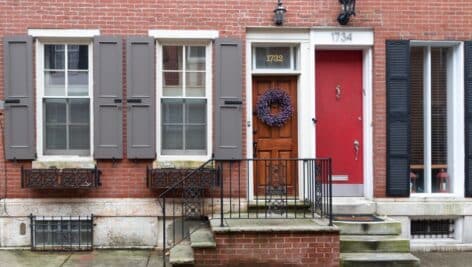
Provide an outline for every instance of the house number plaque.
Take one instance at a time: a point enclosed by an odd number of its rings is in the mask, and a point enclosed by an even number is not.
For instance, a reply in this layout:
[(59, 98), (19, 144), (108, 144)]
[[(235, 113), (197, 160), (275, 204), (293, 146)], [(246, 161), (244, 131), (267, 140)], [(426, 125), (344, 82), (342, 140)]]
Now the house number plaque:
[(336, 32), (332, 32), (331, 36), (334, 43), (348, 43), (352, 42), (352, 32), (346, 32), (334, 31)]

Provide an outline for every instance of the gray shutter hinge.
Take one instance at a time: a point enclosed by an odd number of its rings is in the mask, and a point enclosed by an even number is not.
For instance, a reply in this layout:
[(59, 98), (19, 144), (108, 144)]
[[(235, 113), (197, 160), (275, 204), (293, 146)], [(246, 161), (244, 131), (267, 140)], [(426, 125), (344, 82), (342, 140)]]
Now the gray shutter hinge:
[(37, 153), (36, 151), (34, 154), (34, 158), (37, 159), (38, 158)]
[(4, 100), (0, 100), (0, 110), (3, 109), (4, 109)]

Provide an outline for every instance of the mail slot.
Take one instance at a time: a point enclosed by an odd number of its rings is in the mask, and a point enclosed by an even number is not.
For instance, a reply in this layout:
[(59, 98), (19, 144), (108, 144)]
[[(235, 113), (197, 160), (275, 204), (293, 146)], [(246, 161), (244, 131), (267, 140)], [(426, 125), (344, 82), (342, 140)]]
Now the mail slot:
[(140, 99), (127, 99), (127, 103), (142, 103), (142, 100)]
[(224, 103), (226, 105), (242, 105), (243, 103), (242, 101), (238, 100), (225, 100)]

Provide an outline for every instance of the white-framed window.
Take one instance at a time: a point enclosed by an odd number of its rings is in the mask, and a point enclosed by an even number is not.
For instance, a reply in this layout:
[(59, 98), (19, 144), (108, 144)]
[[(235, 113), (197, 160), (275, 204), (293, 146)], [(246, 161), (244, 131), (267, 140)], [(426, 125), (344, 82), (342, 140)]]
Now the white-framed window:
[(92, 88), (92, 45), (91, 41), (44, 40), (38, 39), (36, 47), (37, 62), (36, 66), (37, 88), (36, 96), (37, 130), (37, 143), (39, 158), (63, 156), (71, 156), (92, 157), (92, 127), (93, 123), (92, 108), (93, 97)]
[[(428, 194), (437, 193), (449, 193), (462, 192), (464, 175), (463, 166), (463, 122), (463, 107), (459, 102), (463, 97), (463, 70), (462, 48), (460, 44), (454, 44), (438, 42), (427, 43), (423, 42), (413, 42), (410, 51), (410, 139), (410, 168), (411, 192)], [(460, 143), (462, 139), (462, 149)]]
[(298, 46), (293, 44), (258, 44), (253, 46), (252, 57), (252, 70), (273, 70), (296, 71), (299, 69)]
[(157, 108), (158, 120), (157, 126), (159, 155), (164, 157), (183, 156), (188, 158), (199, 157), (209, 157), (211, 152), (211, 53), (211, 42), (176, 42), (158, 44), (157, 79), (157, 95), (159, 96)]

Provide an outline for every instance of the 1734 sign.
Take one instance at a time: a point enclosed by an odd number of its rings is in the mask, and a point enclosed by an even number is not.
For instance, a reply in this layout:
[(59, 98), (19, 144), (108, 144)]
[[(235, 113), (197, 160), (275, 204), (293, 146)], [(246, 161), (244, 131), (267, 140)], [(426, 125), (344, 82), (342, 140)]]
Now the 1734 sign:
[(352, 32), (347, 32), (335, 31), (331, 33), (332, 41), (335, 43), (348, 43), (352, 42)]

